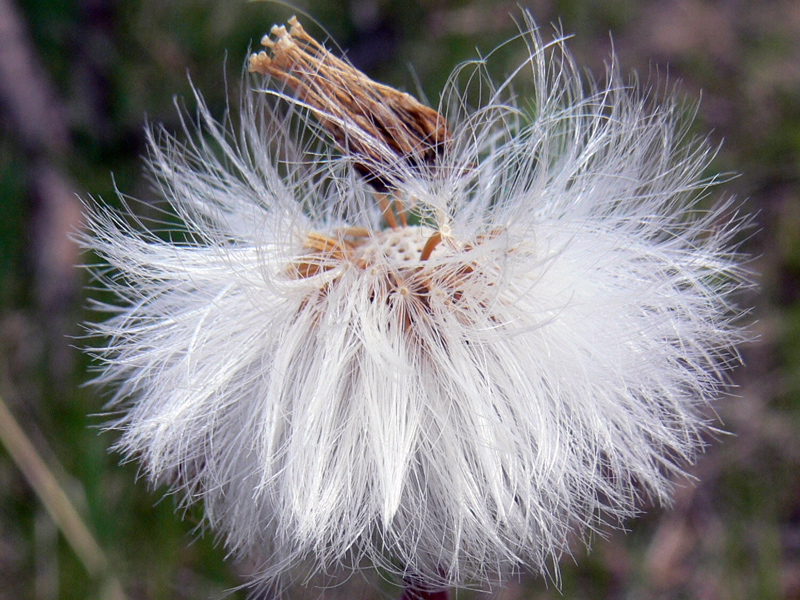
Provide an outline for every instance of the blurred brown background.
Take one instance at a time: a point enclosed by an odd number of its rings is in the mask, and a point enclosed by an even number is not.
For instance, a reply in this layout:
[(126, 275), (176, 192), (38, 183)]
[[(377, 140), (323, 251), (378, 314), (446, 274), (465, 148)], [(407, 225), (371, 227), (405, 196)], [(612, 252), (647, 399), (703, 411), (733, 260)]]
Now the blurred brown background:
[[(242, 582), (247, 566), (230, 564), (209, 533), (196, 540), (197, 514), (176, 515), (173, 500), (137, 481), (135, 465), (118, 466), (118, 457), (105, 453), (114, 435), (98, 433), (103, 398), (93, 388), (80, 387), (90, 376), (87, 359), (76, 349), (86, 315), (86, 274), (74, 266), (86, 260), (67, 236), (81, 226), (78, 195), (118, 203), (112, 185), (137, 198), (155, 201), (143, 171), (144, 120), (179, 130), (173, 95), (192, 105), (189, 76), (218, 116), (226, 108), (225, 81), (235, 91), (248, 45), (254, 47), (273, 22), (284, 22), (295, 11), (280, 4), (229, 0), (0, 0), (0, 394), (11, 412), (0, 411), (0, 599), (112, 598), (151, 599), (216, 598)], [(699, 482), (681, 481), (673, 509), (648, 508), (627, 534), (608, 532), (608, 539), (596, 539), (590, 555), (577, 544), (575, 558), (564, 557), (560, 592), (552, 582), (523, 575), (501, 589), (459, 593), (458, 598), (552, 599), (800, 599), (800, 104), (800, 4), (795, 0), (610, 0), (555, 0), (525, 3), (548, 38), (560, 22), (578, 62), (601, 79), (613, 42), (624, 74), (636, 69), (642, 81), (679, 81), (680, 94), (703, 99), (694, 131), (724, 143), (713, 167), (742, 175), (717, 190), (741, 198), (758, 225), (744, 243), (761, 289), (742, 295), (739, 302), (750, 307), (758, 340), (740, 349), (748, 366), (734, 373), (735, 393), (715, 406), (725, 431), (691, 471)], [(418, 83), (434, 104), (450, 69), (459, 61), (485, 53), (517, 33), (518, 3), (481, 1), (322, 0), (296, 4), (323, 25), (356, 65), (380, 81), (416, 92)], [(370, 574), (330, 590), (291, 588), (288, 598), (395, 598), (400, 591)], [(490, 64), (495, 77), (501, 80), (523, 56), (523, 44), (511, 44)], [(54, 524), (50, 511), (58, 516), (67, 536)]]

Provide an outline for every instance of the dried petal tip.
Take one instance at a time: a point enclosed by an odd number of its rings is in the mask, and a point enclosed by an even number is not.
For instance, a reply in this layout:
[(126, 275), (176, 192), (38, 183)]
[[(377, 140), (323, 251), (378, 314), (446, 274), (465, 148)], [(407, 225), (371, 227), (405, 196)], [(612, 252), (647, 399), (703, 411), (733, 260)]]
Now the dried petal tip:
[(357, 158), (356, 166), (379, 190), (394, 186), (391, 180), (403, 180), (400, 170), (409, 166), (418, 170), (435, 166), (437, 159), (450, 143), (450, 134), (444, 117), (435, 110), (420, 103), (410, 95), (373, 81), (346, 62), (336, 57), (306, 32), (296, 18), (289, 19), (290, 30), (276, 24), (260, 43), (268, 50), (250, 55), (249, 70), (271, 76), (292, 88), (300, 101), (305, 103), (333, 136), (339, 148)]

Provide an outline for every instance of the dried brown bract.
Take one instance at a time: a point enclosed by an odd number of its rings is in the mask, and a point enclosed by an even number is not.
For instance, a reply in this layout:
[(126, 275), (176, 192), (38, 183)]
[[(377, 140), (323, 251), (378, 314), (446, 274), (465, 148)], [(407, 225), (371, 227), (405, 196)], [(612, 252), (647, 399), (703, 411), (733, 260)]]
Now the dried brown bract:
[(306, 32), (296, 18), (289, 19), (290, 30), (276, 24), (261, 42), (268, 50), (250, 56), (249, 71), (267, 74), (291, 87), (300, 101), (306, 104), (331, 134), (344, 152), (357, 158), (356, 167), (380, 191), (392, 186), (385, 178), (385, 173), (395, 170), (391, 167), (401, 161), (416, 168), (434, 167), (440, 155), (451, 142), (447, 122), (439, 112), (422, 104), (409, 94), (375, 82), (346, 62), (336, 57)]

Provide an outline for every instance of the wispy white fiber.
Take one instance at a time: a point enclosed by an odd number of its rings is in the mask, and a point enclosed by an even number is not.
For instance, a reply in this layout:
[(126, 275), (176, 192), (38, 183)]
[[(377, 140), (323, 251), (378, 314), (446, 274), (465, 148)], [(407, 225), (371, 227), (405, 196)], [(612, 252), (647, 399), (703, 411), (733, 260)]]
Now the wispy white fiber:
[[(85, 244), (104, 259), (92, 272), (116, 300), (100, 307), (111, 315), (90, 328), (104, 340), (91, 350), (101, 364), (97, 381), (115, 391), (110, 405), (120, 437), (115, 449), (140, 462), (148, 481), (169, 484), (184, 504), (203, 502), (207, 524), (234, 554), (260, 557), (259, 582), (274, 582), (299, 568), (329, 573), (373, 563), (395, 573), (449, 586), (491, 580), (519, 567), (553, 574), (571, 536), (633, 515), (644, 498), (668, 504), (675, 478), (703, 446), (706, 404), (720, 393), (741, 332), (729, 297), (743, 282), (732, 240), (742, 223), (728, 202), (704, 211), (699, 206), (715, 179), (704, 175), (713, 152), (686, 133), (687, 108), (668, 94), (646, 93), (623, 83), (613, 66), (603, 88), (582, 78), (561, 41), (544, 44), (531, 21), (521, 39), (530, 55), (507, 82), (492, 82), (482, 61), (461, 66), (446, 85), (439, 111), (448, 119), (452, 140), (433, 164), (391, 158), (369, 165), (410, 213), (412, 226), (392, 230), (383, 220), (370, 185), (354, 168), (355, 159), (336, 149), (307, 108), (260, 76), (246, 79), (240, 116), (215, 121), (198, 93), (196, 121), (187, 115), (179, 138), (157, 127), (151, 131), (149, 163), (160, 194), (174, 215), (159, 227), (146, 227), (126, 213), (91, 207)], [(309, 259), (309, 234), (339, 239), (354, 226), (368, 230), (351, 256), (321, 253)], [(419, 258), (424, 244), (438, 230), (443, 238), (426, 261)], [(296, 271), (314, 259), (322, 266), (304, 277)]]

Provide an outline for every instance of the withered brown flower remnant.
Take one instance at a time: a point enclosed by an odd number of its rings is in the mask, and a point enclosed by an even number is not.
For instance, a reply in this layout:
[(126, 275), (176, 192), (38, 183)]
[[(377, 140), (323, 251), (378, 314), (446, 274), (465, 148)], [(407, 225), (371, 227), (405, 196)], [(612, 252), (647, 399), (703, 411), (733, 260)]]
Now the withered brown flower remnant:
[(385, 176), (395, 170), (391, 167), (399, 162), (417, 168), (433, 168), (451, 140), (446, 120), (437, 111), (418, 102), (413, 96), (373, 81), (346, 62), (338, 58), (306, 32), (295, 16), (289, 20), (290, 29), (275, 24), (260, 42), (269, 50), (252, 55), (249, 62), (250, 71), (269, 75), (292, 88), (300, 101), (306, 104), (329, 131), (342, 151), (356, 158), (356, 167), (379, 191), (394, 186)]

